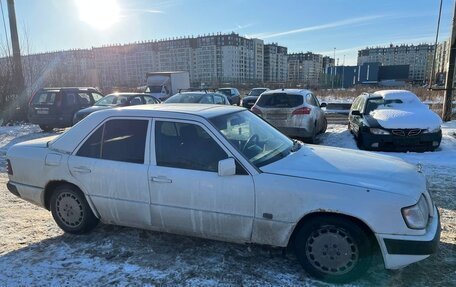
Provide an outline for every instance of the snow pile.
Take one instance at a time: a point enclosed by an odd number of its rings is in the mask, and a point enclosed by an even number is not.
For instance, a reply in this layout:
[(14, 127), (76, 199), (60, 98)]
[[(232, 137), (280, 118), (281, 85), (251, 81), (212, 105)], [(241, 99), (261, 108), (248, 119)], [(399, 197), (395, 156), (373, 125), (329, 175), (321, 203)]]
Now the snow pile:
[(430, 110), (429, 107), (421, 102), (416, 95), (408, 91), (400, 90), (387, 90), (375, 92), (373, 96), (380, 96), (386, 101), (398, 101), (391, 103), (379, 107), (370, 113), (373, 118), (377, 120), (380, 125), (385, 128), (390, 129), (396, 128), (401, 129), (423, 129), (434, 130), (439, 128), (442, 122), (439, 116)]

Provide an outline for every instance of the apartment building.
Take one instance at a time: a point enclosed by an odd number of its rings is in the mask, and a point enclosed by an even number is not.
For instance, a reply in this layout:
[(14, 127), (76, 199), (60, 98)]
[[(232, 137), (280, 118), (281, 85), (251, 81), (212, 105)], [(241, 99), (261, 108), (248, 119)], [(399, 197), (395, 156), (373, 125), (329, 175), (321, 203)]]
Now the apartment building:
[(442, 84), (446, 81), (445, 80), (446, 74), (448, 70), (449, 58), (449, 54), (451, 46), (450, 42), (451, 41), (447, 40), (438, 44), (436, 48), (436, 56), (434, 64), (434, 76), (433, 83)]
[(285, 83), (288, 78), (288, 56), (286, 47), (280, 46), (276, 43), (264, 45), (264, 82), (271, 83)]
[(324, 63), (324, 57), (319, 54), (315, 54), (311, 52), (305, 53), (296, 53), (288, 54), (288, 80), (291, 84), (300, 85), (304, 87), (315, 87), (320, 85), (324, 79), (324, 75), (325, 70), (323, 68), (325, 63), (327, 64), (328, 59), (326, 58)]
[(143, 84), (145, 73), (153, 71), (188, 71), (190, 75), (190, 80), (194, 86), (205, 85), (214, 85), (226, 82), (235, 83), (263, 81), (263, 71), (264, 45), (262, 40), (256, 39), (248, 39), (232, 32), (232, 34), (218, 34), (194, 37), (176, 38), (143, 43), (93, 48), (96, 67), (100, 72), (102, 80), (102, 86), (137, 86)]
[(382, 66), (399, 65), (409, 65), (409, 80), (418, 83), (425, 83), (429, 81), (429, 76), (431, 71), (434, 49), (434, 45), (426, 44), (421, 44), (417, 45), (391, 45), (387, 47), (382, 47), (368, 48), (358, 51), (358, 66), (362, 65), (365, 63), (379, 62)]

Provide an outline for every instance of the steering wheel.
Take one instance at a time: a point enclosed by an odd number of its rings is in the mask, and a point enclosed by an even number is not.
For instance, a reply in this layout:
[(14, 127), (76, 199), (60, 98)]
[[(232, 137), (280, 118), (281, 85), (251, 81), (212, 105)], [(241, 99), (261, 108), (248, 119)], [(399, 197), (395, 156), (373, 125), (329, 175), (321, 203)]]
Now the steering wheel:
[(242, 150), (243, 152), (245, 151), (250, 147), (254, 145), (258, 145), (259, 140), (259, 136), (257, 134), (253, 134), (253, 135), (249, 137), (249, 138), (246, 142)]

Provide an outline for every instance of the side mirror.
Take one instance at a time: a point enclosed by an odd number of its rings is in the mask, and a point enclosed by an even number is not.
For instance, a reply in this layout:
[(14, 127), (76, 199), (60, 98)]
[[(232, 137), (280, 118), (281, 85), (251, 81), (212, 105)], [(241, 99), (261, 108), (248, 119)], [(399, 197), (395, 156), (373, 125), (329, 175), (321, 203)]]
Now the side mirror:
[(235, 160), (232, 158), (226, 158), (228, 159), (220, 160), (218, 163), (218, 175), (221, 176), (228, 176), (235, 175), (236, 173), (236, 167)]
[(326, 102), (322, 102), (320, 105), (320, 109), (321, 108), (327, 107), (327, 103)]
[(352, 116), (362, 116), (362, 115), (359, 110), (352, 110), (351, 113)]

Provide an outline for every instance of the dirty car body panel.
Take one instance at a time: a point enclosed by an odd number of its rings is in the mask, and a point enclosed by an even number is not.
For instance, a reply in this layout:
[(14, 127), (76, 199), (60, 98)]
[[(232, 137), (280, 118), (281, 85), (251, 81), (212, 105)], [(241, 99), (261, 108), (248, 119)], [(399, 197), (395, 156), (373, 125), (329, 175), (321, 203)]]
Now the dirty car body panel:
[[(330, 214), (353, 218), (365, 224), (374, 237), (383, 256), (386, 268), (399, 268), (429, 256), (436, 249), (429, 248), (427, 254), (397, 254), (397, 246), (404, 242), (412, 241), (434, 246), (440, 232), (439, 217), (426, 186), (426, 179), (415, 167), (396, 158), (342, 149), (300, 144), (292, 141), (258, 117), (243, 108), (229, 106), (168, 104), (130, 107), (93, 113), (58, 137), (40, 139), (13, 145), (6, 155), (11, 164), (8, 187), (22, 198), (40, 206), (48, 208), (49, 186), (61, 182), (72, 184), (80, 189), (93, 212), (102, 222), (242, 243), (253, 243), (284, 247), (288, 245), (296, 229), (312, 214)], [(414, 205), (420, 201), (426, 201), (429, 221), (424, 228), (408, 228), (400, 209)], [(227, 160), (234, 163), (226, 171), (222, 168)], [(347, 159), (357, 163), (347, 166)]]

